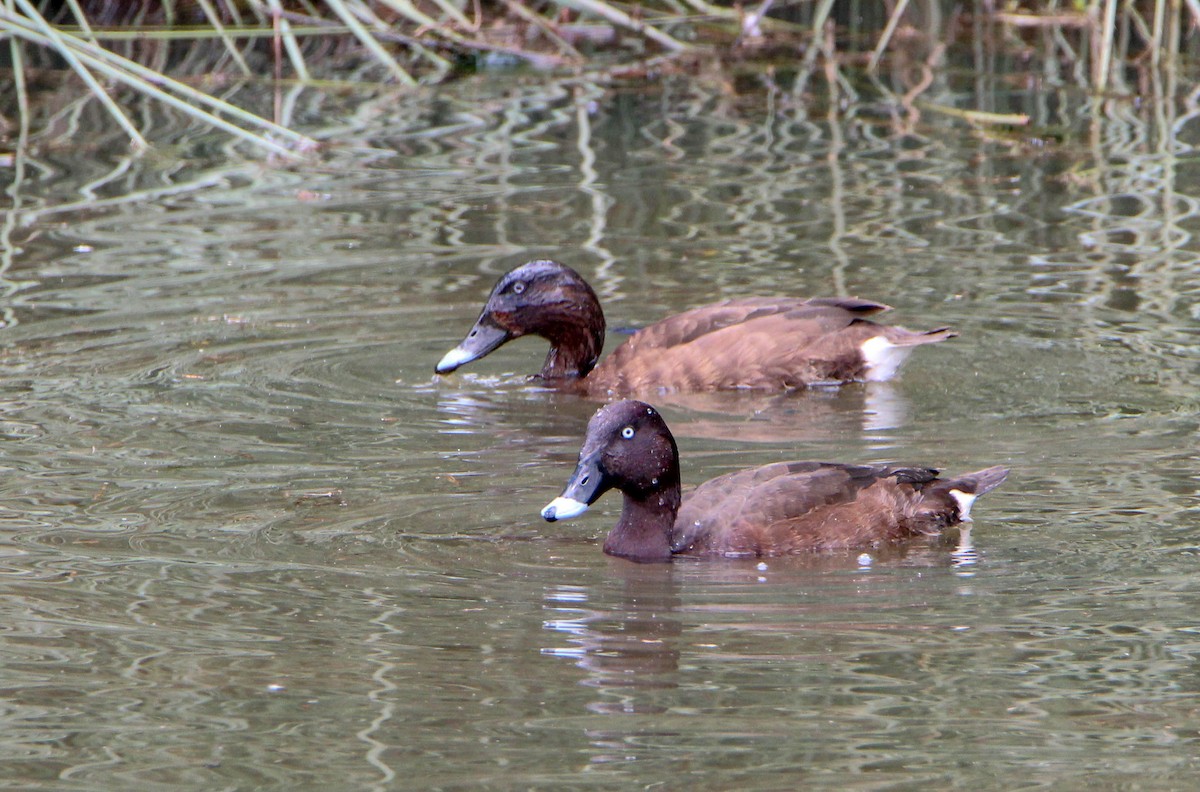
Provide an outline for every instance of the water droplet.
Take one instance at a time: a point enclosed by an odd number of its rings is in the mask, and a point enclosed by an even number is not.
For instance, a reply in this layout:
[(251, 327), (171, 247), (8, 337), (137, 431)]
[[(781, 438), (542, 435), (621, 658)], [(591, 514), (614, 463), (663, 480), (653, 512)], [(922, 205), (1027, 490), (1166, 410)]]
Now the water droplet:
[(870, 567), (873, 561), (871, 555), (866, 553), (858, 555), (857, 562), (860, 567)]

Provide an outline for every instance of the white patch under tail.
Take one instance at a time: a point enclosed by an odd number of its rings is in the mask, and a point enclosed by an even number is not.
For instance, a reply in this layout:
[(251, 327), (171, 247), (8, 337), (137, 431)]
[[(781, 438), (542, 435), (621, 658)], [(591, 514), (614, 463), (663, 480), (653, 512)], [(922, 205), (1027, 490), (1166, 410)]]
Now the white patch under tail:
[(970, 510), (978, 495), (972, 493), (968, 493), (958, 489), (950, 489), (949, 493), (955, 501), (958, 507), (959, 519), (963, 522), (971, 522)]
[(894, 344), (885, 337), (881, 335), (870, 338), (859, 345), (866, 364), (866, 380), (877, 382), (886, 381), (893, 378), (912, 350), (912, 346)]

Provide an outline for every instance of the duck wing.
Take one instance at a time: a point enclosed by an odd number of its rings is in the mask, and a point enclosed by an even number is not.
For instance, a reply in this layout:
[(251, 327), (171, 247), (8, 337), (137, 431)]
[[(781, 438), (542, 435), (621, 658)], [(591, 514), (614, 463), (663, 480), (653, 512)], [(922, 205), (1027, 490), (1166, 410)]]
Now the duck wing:
[[(945, 525), (959, 521), (960, 497), (951, 495), (933, 469), (883, 466), (860, 466), (831, 463), (794, 462), (775, 464), (718, 477), (703, 484), (686, 497), (676, 518), (672, 540), (673, 552), (698, 555), (763, 556), (871, 547), (938, 532)], [(985, 476), (987, 488), (995, 487), (1004, 476)], [(968, 476), (952, 481), (972, 488)]]
[(809, 299), (749, 298), (713, 304), (672, 316), (640, 331), (606, 358), (587, 378), (590, 392), (629, 393), (649, 390), (794, 389), (821, 383), (837, 383), (865, 378), (864, 342), (898, 328), (885, 328), (864, 318), (889, 309), (886, 305), (869, 301), (846, 298)]

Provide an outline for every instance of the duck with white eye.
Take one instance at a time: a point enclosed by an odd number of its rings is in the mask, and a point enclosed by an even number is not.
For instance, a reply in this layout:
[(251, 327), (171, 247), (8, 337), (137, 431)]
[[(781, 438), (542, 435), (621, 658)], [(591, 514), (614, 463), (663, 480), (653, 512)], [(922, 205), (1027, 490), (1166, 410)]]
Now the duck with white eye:
[(776, 463), (714, 478), (682, 497), (677, 446), (663, 418), (652, 406), (638, 401), (620, 401), (601, 408), (590, 421), (575, 471), (561, 495), (542, 509), (542, 517), (551, 522), (579, 516), (611, 488), (623, 492), (622, 515), (603, 543), (605, 553), (639, 562), (663, 562), (677, 555), (709, 557), (751, 557), (875, 548), (923, 537), (939, 537), (947, 527), (970, 520), (970, 508), (976, 498), (1002, 484), (1010, 471), (998, 465), (955, 477), (939, 478), (936, 470), (920, 467), (803, 462)]

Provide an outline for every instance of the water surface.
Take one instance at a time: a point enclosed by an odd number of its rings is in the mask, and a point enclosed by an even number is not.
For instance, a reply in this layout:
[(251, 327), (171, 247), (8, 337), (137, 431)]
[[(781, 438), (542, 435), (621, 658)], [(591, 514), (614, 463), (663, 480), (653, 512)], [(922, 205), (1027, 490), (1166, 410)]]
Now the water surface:
[[(872, 101), (809, 105), (764, 79), (729, 86), (701, 75), (641, 85), (493, 73), (427, 93), (364, 98), (305, 96), (296, 118), (314, 126), (345, 118), (319, 159), (293, 169), (252, 163), (199, 131), (163, 121), (155, 155), (131, 161), (118, 141), (34, 148), (9, 171), (0, 390), (0, 625), (4, 786), (23, 789), (480, 788), (910, 789), (920, 786), (1188, 788), (1200, 764), (1197, 450), (1198, 132), (1195, 96), (1166, 97), (1159, 114), (1117, 101), (1099, 107), (1069, 90), (987, 94), (994, 108), (1032, 111), (1034, 129), (998, 136), (934, 112), (898, 121)], [(803, 458), (927, 464), (952, 472), (1005, 463), (1011, 479), (979, 502), (968, 542), (849, 556), (638, 566), (604, 557), (598, 545), (620, 506), (611, 495), (576, 522), (544, 524), (537, 514), (567, 480), (592, 403), (526, 381), (544, 356), (543, 342), (524, 338), (450, 378), (434, 378), (431, 366), (465, 333), (498, 274), (540, 255), (565, 261), (593, 281), (614, 328), (635, 327), (696, 304), (751, 294), (852, 294), (893, 304), (895, 322), (921, 329), (951, 324), (962, 337), (915, 354), (899, 382), (785, 395), (656, 396), (681, 445), (685, 485), (743, 466)], [(952, 83), (937, 98), (970, 107), (980, 97)]]

